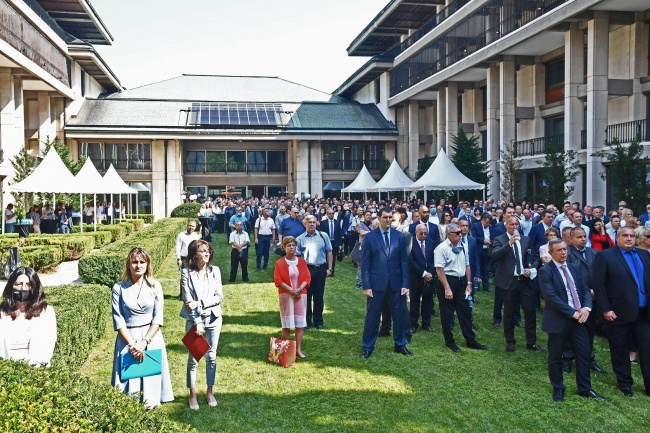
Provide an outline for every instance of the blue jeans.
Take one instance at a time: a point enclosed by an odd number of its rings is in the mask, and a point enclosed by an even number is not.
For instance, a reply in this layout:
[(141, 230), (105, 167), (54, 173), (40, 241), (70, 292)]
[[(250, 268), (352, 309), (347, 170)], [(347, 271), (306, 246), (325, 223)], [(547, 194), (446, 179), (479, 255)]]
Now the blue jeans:
[(269, 260), (269, 252), (271, 243), (271, 239), (272, 235), (258, 235), (258, 242), (256, 250), (256, 265), (257, 269), (260, 269), (261, 261), (262, 257), (264, 257), (264, 269), (267, 269)]
[(14, 227), (14, 223), (6, 223), (6, 233), (13, 233), (15, 232)]

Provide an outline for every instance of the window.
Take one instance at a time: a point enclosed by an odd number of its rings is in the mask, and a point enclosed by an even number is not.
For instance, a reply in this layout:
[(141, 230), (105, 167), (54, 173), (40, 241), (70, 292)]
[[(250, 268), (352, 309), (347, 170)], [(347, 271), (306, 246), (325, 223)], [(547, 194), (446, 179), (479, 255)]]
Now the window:
[(364, 151), (365, 153), (364, 158), (364, 162), (368, 169), (380, 169), (382, 164), (384, 160), (384, 144), (366, 144)]
[(206, 151), (206, 172), (226, 172), (226, 151)]
[(272, 173), (283, 173), (287, 172), (287, 160), (285, 151), (268, 151), (267, 155), (268, 171)]
[(344, 163), (344, 169), (349, 170), (360, 170), (363, 165), (363, 150), (364, 152), (363, 146), (349, 144), (343, 145)]
[(267, 197), (276, 197), (285, 195), (286, 186), (267, 186)]
[(339, 144), (322, 144), (323, 160), (323, 169), (341, 169), (343, 160), (343, 146)]
[(368, 169), (379, 169), (384, 159), (384, 144), (372, 144), (350, 143), (343, 144), (331, 143), (322, 143), (323, 163), (323, 169), (328, 170), (359, 170), (365, 164)]
[(227, 151), (227, 171), (232, 172), (246, 172), (246, 151)]
[(266, 172), (266, 151), (247, 151), (248, 172)]
[(79, 148), (79, 155), (89, 157), (97, 169), (103, 170), (107, 170), (112, 163), (115, 169), (128, 170), (151, 170), (151, 154), (150, 143), (80, 143)]
[(91, 160), (97, 169), (103, 169), (103, 160), (104, 148), (103, 143), (79, 143), (79, 156), (85, 156)]
[(185, 172), (203, 172), (205, 164), (205, 151), (185, 151)]
[(549, 118), (545, 120), (545, 136), (547, 139), (547, 142), (549, 138), (556, 140), (554, 141), (559, 141), (561, 136), (562, 138), (564, 134), (564, 117), (556, 117), (554, 118)]
[(105, 151), (106, 169), (112, 164), (115, 169), (128, 169), (128, 151), (126, 143), (107, 143)]
[(194, 195), (198, 196), (196, 198), (197, 202), (202, 202), (204, 201), (206, 197), (205, 192), (206, 191), (205, 187), (201, 186), (197, 187), (186, 187), (187, 197), (190, 200), (190, 196)]
[(128, 143), (129, 169), (151, 169), (151, 151), (149, 143)]
[(563, 101), (564, 97), (565, 63), (563, 58), (550, 62), (545, 65), (546, 73), (546, 104)]

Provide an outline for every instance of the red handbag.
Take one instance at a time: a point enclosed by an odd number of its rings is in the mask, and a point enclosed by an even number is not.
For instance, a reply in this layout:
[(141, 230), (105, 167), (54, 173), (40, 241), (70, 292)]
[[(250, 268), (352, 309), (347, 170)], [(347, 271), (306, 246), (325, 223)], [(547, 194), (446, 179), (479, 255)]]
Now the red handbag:
[(296, 348), (295, 341), (289, 340), (285, 340), (271, 336), (270, 339), (270, 350), (267, 358), (267, 362), (272, 363), (286, 367), (290, 367), (294, 365), (296, 360)]

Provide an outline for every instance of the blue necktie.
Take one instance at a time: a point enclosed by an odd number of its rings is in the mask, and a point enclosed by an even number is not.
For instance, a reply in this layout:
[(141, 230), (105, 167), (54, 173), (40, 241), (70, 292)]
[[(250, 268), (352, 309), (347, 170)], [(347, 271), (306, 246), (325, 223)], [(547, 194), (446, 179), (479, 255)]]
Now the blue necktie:
[(388, 231), (385, 231), (384, 234), (385, 242), (386, 254), (389, 255), (390, 253), (390, 246), (388, 234)]

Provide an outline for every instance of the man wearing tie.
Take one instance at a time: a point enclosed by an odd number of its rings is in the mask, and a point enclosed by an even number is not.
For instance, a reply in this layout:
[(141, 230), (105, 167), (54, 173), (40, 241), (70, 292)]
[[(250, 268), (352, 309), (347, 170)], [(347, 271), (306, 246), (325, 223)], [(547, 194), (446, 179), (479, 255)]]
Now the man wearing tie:
[(433, 242), (434, 250), (440, 243), (440, 234), (437, 225), (429, 221), (430, 215), (429, 207), (424, 206), (420, 206), (418, 210), (419, 217), (419, 221), (412, 223), (409, 227), (409, 231), (414, 239), (416, 236), (416, 228), (419, 224), (423, 224), (427, 225), (428, 231), (428, 236)]
[(549, 242), (549, 253), (554, 260), (539, 270), (540, 285), (545, 301), (545, 307), (543, 315), (542, 330), (548, 333), (548, 372), (550, 381), (553, 388), (553, 400), (558, 402), (564, 399), (565, 387), (563, 383), (562, 353), (566, 342), (570, 341), (573, 348), (576, 361), (576, 381), (579, 395), (588, 398), (603, 400), (610, 400), (595, 393), (591, 387), (589, 355), (591, 351), (586, 324), (592, 308), (591, 294), (586, 286), (579, 268), (567, 262), (567, 244), (561, 239), (554, 239)]
[(489, 213), (483, 213), (480, 223), (472, 224), (470, 229), (472, 235), (476, 240), (479, 247), (478, 255), (480, 266), (479, 268), (480, 272), (476, 274), (472, 276), (481, 278), (484, 291), (490, 292), (489, 278), (490, 262), (491, 264), (490, 256), (488, 252), (494, 237), (494, 229), (491, 224), (492, 218)]
[(519, 235), (519, 219), (515, 216), (511, 216), (505, 220), (506, 233), (495, 238), (493, 243), (492, 258), (496, 263), (497, 268), (495, 273), (494, 282), (495, 286), (502, 289), (503, 293), (504, 313), (504, 335), (507, 343), (506, 351), (511, 352), (515, 351), (514, 322), (515, 307), (520, 303), (525, 315), (526, 342), (528, 350), (547, 351), (536, 344), (536, 321), (532, 282), (531, 278), (534, 265), (528, 237)]
[(409, 263), (410, 275), (410, 319), (411, 333), (414, 333), (418, 327), (418, 320), (421, 314), (422, 320), (422, 329), (432, 333), (431, 322), (431, 318), (434, 306), (433, 295), (436, 285), (433, 242), (428, 236), (428, 230), (426, 224), (419, 224), (416, 229), (416, 239), (411, 250)]
[(335, 213), (333, 209), (328, 207), (326, 217), (320, 224), (320, 231), (328, 234), (332, 245), (332, 251), (335, 259), (332, 262), (332, 271), (330, 277), (335, 277), (334, 273), (336, 264), (336, 256), (340, 251), (342, 243), (342, 239), (341, 226), (339, 220), (334, 218)]
[(612, 366), (622, 393), (626, 396), (633, 396), (632, 386), (633, 382), (629, 357), (629, 338), (633, 339), (638, 349), (638, 357), (644, 382), (646, 394), (650, 396), (650, 319), (648, 303), (649, 299), (647, 291), (650, 287), (650, 255), (647, 251), (635, 248), (634, 230), (629, 227), (623, 227), (618, 230), (617, 247), (609, 248), (597, 254), (593, 270), (592, 281), (596, 302), (605, 319), (605, 330), (609, 341)]
[(364, 290), (364, 294), (367, 298), (367, 310), (362, 341), (363, 345), (362, 359), (366, 359), (371, 356), (377, 338), (380, 318), (384, 298), (388, 297), (392, 308), (394, 345), (394, 351), (406, 355), (414, 355), (406, 346), (406, 339), (401, 311), (402, 296), (408, 292), (409, 280), (408, 259), (405, 240), (403, 234), (391, 227), (392, 217), (392, 211), (385, 207), (379, 210), (379, 227), (365, 235), (362, 252), (361, 270)]

